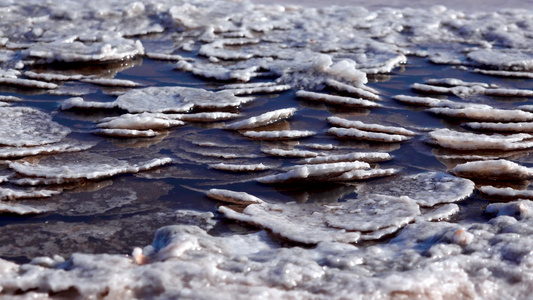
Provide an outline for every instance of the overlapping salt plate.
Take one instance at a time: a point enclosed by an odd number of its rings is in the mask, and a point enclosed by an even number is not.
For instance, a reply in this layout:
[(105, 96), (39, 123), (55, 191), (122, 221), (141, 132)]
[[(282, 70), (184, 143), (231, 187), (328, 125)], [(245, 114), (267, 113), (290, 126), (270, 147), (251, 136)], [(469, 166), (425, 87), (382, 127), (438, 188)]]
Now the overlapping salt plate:
[(95, 179), (105, 177), (110, 177), (118, 174), (129, 173), (134, 173), (168, 164), (174, 161), (170, 158), (157, 158), (144, 162), (136, 164), (102, 155), (93, 153), (76, 153), (61, 155), (44, 157), (33, 163), (25, 161), (12, 162), (8, 166), (18, 173), (26, 176), (39, 177), (51, 179), (69, 180), (76, 179)]
[(56, 190), (42, 189), (28, 189), (30, 190), (15, 189), (4, 187), (0, 187), (0, 200), (14, 200), (24, 198), (41, 198), (50, 197), (53, 195), (59, 194), (61, 191)]
[(9, 85), (23, 87), (35, 88), (46, 89), (54, 89), (58, 88), (58, 84), (50, 83), (42, 81), (28, 79), (16, 78), (12, 78), (0, 77), (0, 84), (5, 85)]
[(370, 124), (364, 123), (360, 121), (355, 121), (333, 116), (327, 118), (328, 122), (335, 126), (346, 128), (353, 128), (358, 129), (363, 131), (378, 132), (399, 135), (414, 136), (418, 134), (414, 132), (400, 127), (379, 125), (380, 124)]
[(227, 88), (224, 90), (232, 92), (235, 95), (246, 95), (264, 93), (273, 93), (285, 91), (290, 89), (292, 87), (289, 85), (273, 85), (269, 86), (254, 86), (248, 87), (244, 86), (239, 88)]
[(95, 129), (90, 132), (94, 134), (115, 137), (155, 137), (161, 135), (161, 133), (157, 131), (152, 130), (152, 129), (145, 130), (127, 129), (111, 129), (105, 128), (101, 129)]
[(377, 132), (366, 131), (353, 128), (349, 128), (331, 127), (327, 132), (336, 136), (340, 138), (348, 138), (352, 139), (372, 141), (392, 143), (406, 141), (412, 137), (396, 134), (392, 134)]
[(473, 64), (477, 66), (491, 69), (511, 71), (529, 71), (533, 70), (533, 54), (527, 51), (515, 49), (483, 49), (481, 50), (473, 51), (468, 53), (467, 57)]
[(461, 150), (478, 150), (482, 149), (493, 150), (510, 150), (525, 149), (533, 147), (532, 135), (526, 134), (525, 133), (508, 135), (492, 134), (493, 135), (478, 134), (467, 132), (460, 132), (445, 128), (435, 130), (429, 133), (432, 142), (442, 147), (447, 148)]
[(196, 113), (176, 115), (177, 118), (184, 121), (197, 122), (213, 122), (227, 120), (234, 119), (240, 116), (241, 115), (237, 113), (221, 112), (204, 112), (202, 113)]
[(177, 120), (171, 120), (159, 114), (145, 113), (139, 114), (126, 114), (116, 117), (107, 118), (100, 120), (96, 126), (100, 128), (117, 129), (143, 130), (147, 130), (151, 129), (156, 130), (169, 128), (175, 126), (179, 126), (185, 124), (181, 121)]
[(466, 119), (480, 121), (505, 122), (510, 122), (533, 121), (533, 113), (526, 112), (521, 110), (507, 110), (488, 107), (484, 107), (472, 106), (474, 107), (457, 108), (439, 107), (427, 109), (427, 111), (437, 115), (449, 117)]
[(511, 123), (493, 122), (469, 122), (462, 124), (466, 127), (474, 130), (478, 130), (496, 132), (521, 132), (528, 133), (533, 132), (533, 122), (515, 122)]
[(358, 180), (365, 180), (375, 178), (391, 176), (397, 174), (401, 170), (394, 168), (387, 169), (375, 169), (355, 170), (349, 171), (338, 176), (330, 178), (328, 181), (337, 182), (351, 181)]
[(256, 164), (233, 164), (220, 163), (216, 164), (210, 164), (208, 168), (226, 171), (239, 172), (254, 172), (268, 170), (273, 168), (272, 166), (266, 165), (262, 163)]
[(262, 177), (257, 179), (259, 182), (268, 184), (281, 183), (304, 182), (313, 182), (328, 181), (333, 177), (339, 176), (342, 174), (355, 169), (366, 169), (370, 167), (370, 165), (364, 162), (340, 162), (338, 163), (331, 163), (295, 166), (288, 171), (284, 173)]
[(317, 133), (313, 131), (303, 130), (283, 130), (279, 131), (245, 131), (240, 133), (248, 138), (260, 140), (287, 140), (296, 139), (313, 136)]
[(533, 78), (533, 73), (531, 72), (508, 71), (490, 70), (478, 69), (474, 69), (473, 71), (479, 73), (487, 75), (497, 76), (515, 78)]
[(387, 161), (392, 159), (392, 157), (389, 153), (373, 152), (352, 152), (354, 153), (342, 154), (332, 154), (320, 156), (312, 158), (304, 159), (302, 162), (306, 164), (314, 164), (327, 163), (338, 162), (361, 161), (371, 163)]
[(213, 199), (228, 203), (241, 204), (251, 204), (256, 203), (254, 204), (264, 203), (264, 201), (259, 198), (244, 192), (237, 192), (229, 190), (221, 189), (210, 189), (207, 194), (207, 196)]
[(32, 71), (24, 71), (24, 76), (28, 77), (28, 78), (47, 81), (65, 81), (80, 80), (84, 78), (84, 76), (79, 74), (73, 75), (68, 75), (56, 73), (39, 73)]
[(39, 214), (43, 212), (44, 211), (25, 205), (8, 203), (4, 203), (0, 202), (0, 213), (9, 213), (21, 215), (34, 214)]
[(114, 102), (106, 102), (86, 101), (80, 97), (74, 97), (65, 100), (61, 103), (60, 108), (60, 109), (64, 110), (77, 109), (112, 109), (117, 107), (117, 104)]
[(34, 155), (55, 153), (70, 152), (76, 152), (91, 149), (94, 145), (94, 143), (82, 142), (75, 140), (63, 139), (61, 142), (48, 144), (40, 146), (26, 147), (10, 147), (8, 146), (0, 147), (0, 158), (12, 158), (30, 156)]
[(105, 86), (120, 87), (136, 87), (140, 86), (140, 84), (136, 82), (129, 80), (119, 79), (111, 78), (113, 79), (105, 78), (86, 78), (81, 81), (88, 83)]
[(190, 110), (194, 107), (207, 109), (220, 108), (237, 107), (244, 103), (251, 101), (251, 98), (239, 97), (234, 96), (231, 92), (225, 91), (213, 92), (198, 88), (176, 87), (151, 87), (140, 89), (132, 90), (123, 95), (119, 96), (115, 102), (118, 107), (132, 113), (151, 112), (160, 112), (165, 113), (178, 112), (186, 112)]
[(301, 90), (296, 93), (297, 97), (307, 99), (305, 100), (321, 101), (328, 104), (345, 106), (356, 107), (378, 107), (382, 106), (378, 103), (364, 99), (348, 97), (332, 95), (321, 93), (312, 92)]
[(298, 157), (303, 158), (316, 157), (320, 155), (320, 153), (312, 151), (301, 150), (297, 149), (286, 150), (286, 149), (275, 148), (269, 149), (265, 148), (260, 150), (262, 151), (262, 152), (272, 156), (285, 157)]
[(519, 190), (508, 187), (504, 188), (499, 188), (491, 186), (482, 186), (477, 188), (483, 195), (500, 200), (519, 199), (533, 199), (533, 190)]
[(465, 199), (471, 195), (474, 190), (474, 183), (470, 180), (449, 175), (437, 172), (427, 172), (414, 175), (406, 176), (389, 180), (376, 185), (366, 186), (359, 192), (362, 194), (372, 194), (374, 193), (398, 197), (402, 196), (406, 196), (416, 201), (420, 206), (431, 207), (439, 204), (457, 202)]
[(429, 97), (410, 96), (406, 95), (397, 95), (392, 98), (394, 99), (401, 102), (406, 104), (413, 105), (432, 107), (439, 107), (444, 106), (451, 107), (460, 105), (461, 104), (448, 100), (446, 100)]
[(0, 132), (0, 144), (12, 146), (35, 146), (53, 143), (60, 141), (71, 132), (70, 129), (51, 120), (51, 116), (33, 108), (19, 107), (0, 107), (0, 128), (3, 128)]
[(468, 163), (461, 164), (452, 169), (451, 172), (462, 177), (482, 179), (493, 180), (501, 180), (505, 181), (512, 180), (524, 180), (533, 177), (533, 169), (526, 167), (505, 159), (498, 160), (491, 160), (467, 162)]
[(362, 98), (375, 101), (380, 100), (380, 96), (374, 93), (369, 91), (362, 88), (352, 86), (332, 79), (328, 79), (327, 81), (326, 79), (326, 84), (330, 87), (335, 89), (336, 90), (347, 93), (356, 95)]
[(232, 123), (227, 125), (226, 129), (238, 130), (255, 128), (267, 125), (287, 119), (291, 117), (299, 109), (295, 108), (287, 108), (285, 109), (281, 109), (272, 111), (253, 117), (243, 120)]

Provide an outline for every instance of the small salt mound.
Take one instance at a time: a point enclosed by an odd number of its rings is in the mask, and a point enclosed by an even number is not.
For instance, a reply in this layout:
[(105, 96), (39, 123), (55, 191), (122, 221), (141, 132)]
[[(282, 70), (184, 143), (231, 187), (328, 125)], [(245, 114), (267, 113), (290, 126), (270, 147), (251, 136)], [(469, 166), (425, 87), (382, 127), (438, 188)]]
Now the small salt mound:
[(272, 204), (264, 203), (262, 204), (252, 204), (247, 206), (241, 214), (225, 206), (219, 207), (219, 211), (224, 214), (227, 218), (256, 225), (269, 230), (275, 234), (291, 241), (307, 244), (315, 244), (326, 241), (332, 241), (346, 243), (356, 243), (360, 237), (360, 232), (352, 232), (340, 230), (327, 225), (324, 219), (324, 214), (330, 210), (326, 205), (307, 204), (303, 205), (293, 203), (281, 204)]
[(381, 162), (391, 160), (393, 157), (389, 153), (371, 152), (354, 152), (354, 153), (330, 155), (325, 155), (317, 157), (305, 159), (301, 163), (310, 164), (316, 164), (325, 163), (340, 162), (361, 161), (369, 163)]
[(84, 78), (84, 76), (79, 74), (75, 75), (68, 75), (53, 73), (39, 73), (31, 71), (27, 71), (23, 74), (27, 77), (32, 79), (48, 81), (65, 81), (80, 80)]
[(348, 138), (352, 139), (372, 141), (393, 143), (396, 142), (400, 142), (405, 141), (411, 138), (407, 136), (403, 135), (374, 132), (365, 131), (353, 128), (347, 128), (331, 127), (327, 132), (336, 136), (340, 138)]
[(490, 135), (478, 134), (466, 132), (459, 132), (445, 128), (435, 130), (429, 133), (430, 141), (442, 147), (451, 149), (462, 150), (478, 150), (482, 149), (491, 150), (512, 150), (525, 149), (533, 147), (533, 141), (529, 141), (533, 138), (533, 135), (522, 133), (523, 134), (503, 135), (496, 134)]
[(148, 130), (121, 129), (96, 129), (91, 131), (91, 133), (99, 135), (114, 137), (122, 137), (126, 138), (129, 137), (133, 138), (138, 137), (155, 137), (161, 135), (161, 133), (150, 129)]
[(259, 140), (286, 140), (297, 139), (312, 136), (317, 133), (313, 131), (289, 130), (282, 130), (280, 131), (245, 131), (240, 133), (249, 138)]
[(147, 87), (149, 88), (138, 89), (129, 91), (123, 95), (119, 96), (115, 102), (119, 108), (126, 110), (132, 113), (151, 112), (185, 112), (194, 108), (209, 109), (215, 109), (237, 107), (244, 103), (251, 101), (251, 98), (237, 97), (230, 92), (226, 91), (213, 92), (198, 88), (176, 87)]
[(354, 170), (346, 172), (339, 176), (330, 178), (329, 181), (336, 182), (351, 181), (358, 180), (365, 180), (373, 178), (385, 177), (390, 176), (397, 174), (400, 170), (392, 168), (388, 169), (380, 169), (358, 170)]
[(533, 215), (533, 202), (529, 200), (520, 200), (522, 201), (517, 201), (506, 203), (494, 203), (490, 204), (486, 207), (485, 211), (490, 214), (495, 214), (499, 216), (511, 216), (517, 219), (530, 219)]
[(477, 69), (472, 70), (477, 73), (479, 73), (487, 75), (504, 77), (517, 78), (533, 78), (533, 73), (531, 72), (508, 71), (491, 70)]
[(100, 120), (96, 126), (100, 128), (115, 129), (145, 130), (149, 130), (150, 129), (154, 130), (170, 128), (170, 127), (179, 126), (184, 124), (182, 121), (165, 119), (163, 115), (159, 114), (145, 113), (139, 114), (125, 114), (117, 117), (107, 118)]
[(226, 171), (237, 172), (255, 172), (267, 170), (274, 168), (272, 166), (264, 165), (263, 163), (255, 164), (230, 164), (221, 163), (217, 164), (213, 164), (209, 165), (209, 168), (214, 169)]
[(420, 214), (419, 207), (415, 201), (406, 196), (396, 197), (374, 194), (370, 194), (353, 200), (348, 200), (337, 207), (332, 205), (331, 210), (323, 217), (329, 226), (345, 230), (366, 232), (379, 230), (385, 228), (393, 227), (400, 228), (413, 221), (416, 216)]
[(140, 86), (140, 84), (136, 82), (129, 80), (117, 79), (95, 78), (87, 78), (82, 80), (84, 82), (103, 86), (120, 87), (136, 87)]
[(320, 101), (328, 104), (335, 105), (354, 107), (381, 107), (381, 105), (375, 102), (363, 99), (357, 98), (338, 96), (321, 93), (310, 92), (308, 91), (301, 90), (296, 93), (297, 97), (302, 98), (308, 100), (316, 101)]
[(201, 113), (183, 114), (182, 114), (176, 117), (179, 119), (184, 121), (197, 122), (213, 122), (227, 120), (234, 119), (240, 116), (241, 115), (236, 113), (222, 112), (205, 112)]
[(99, 154), (82, 152), (70, 154), (43, 157), (36, 162), (19, 161), (10, 163), (9, 167), (18, 173), (27, 176), (39, 177), (51, 179), (67, 180), (78, 179), (94, 179), (113, 176), (118, 174), (129, 173), (135, 173), (168, 164), (174, 161), (170, 158), (158, 158), (137, 164), (133, 164), (126, 161)]
[(471, 195), (474, 190), (474, 183), (470, 180), (436, 172), (429, 172), (409, 176), (405, 176), (391, 180), (375, 185), (369, 185), (364, 187), (359, 194), (372, 194), (374, 193), (398, 197), (403, 196), (407, 196), (415, 201), (421, 206), (428, 207), (432, 207), (439, 204), (457, 202), (465, 199)]
[(80, 97), (75, 97), (64, 100), (61, 104), (60, 107), (61, 110), (82, 109), (110, 109), (117, 108), (117, 104), (114, 102), (102, 102), (88, 101), (84, 101), (84, 99)]
[(458, 103), (449, 100), (445, 100), (429, 97), (410, 96), (404, 95), (397, 95), (392, 98), (405, 104), (412, 105), (432, 107), (451, 107), (459, 105)]
[(374, 93), (359, 87), (352, 86), (332, 79), (328, 79), (325, 83), (330, 87), (336, 90), (341, 92), (345, 92), (351, 94), (356, 95), (362, 98), (375, 101), (380, 100), (380, 96)]
[(524, 180), (533, 177), (533, 169), (525, 167), (511, 161), (501, 159), (499, 160), (492, 160), (468, 162), (457, 166), (450, 171), (456, 175), (463, 177), (480, 179), (509, 181), (516, 180)]
[(45, 189), (37, 190), (22, 190), (18, 189), (4, 188), (0, 187), (0, 200), (12, 200), (28, 198), (43, 198), (52, 196), (60, 193), (60, 191), (50, 190)]
[(469, 122), (462, 124), (466, 127), (475, 130), (479, 130), (495, 132), (516, 132), (533, 133), (533, 122), (520, 122), (512, 123), (490, 122)]
[(529, 71), (533, 70), (533, 55), (526, 51), (522, 51), (518, 49), (483, 49), (470, 52), (467, 54), (467, 58), (475, 65), (481, 67), (492, 69), (511, 71)]
[(284, 173), (262, 177), (256, 180), (260, 182), (269, 184), (276, 183), (306, 182), (321, 182), (328, 181), (333, 177), (339, 176), (342, 174), (355, 169), (366, 169), (371, 168), (369, 164), (362, 162), (342, 162), (338, 163), (333, 163), (310, 165), (295, 166), (288, 171)]
[(229, 91), (235, 95), (246, 95), (264, 93), (275, 93), (285, 91), (291, 89), (291, 85), (275, 85), (271, 86), (264, 86), (246, 87), (229, 89), (225, 89), (225, 91)]
[(353, 128), (365, 131), (374, 132), (378, 132), (392, 134), (402, 135), (409, 136), (413, 136), (417, 135), (417, 133), (400, 127), (379, 125), (380, 124), (370, 124), (364, 123), (360, 121), (354, 121), (334, 116), (332, 116), (327, 118), (328, 122), (335, 126), (346, 128)]
[(0, 84), (7, 85), (17, 86), (22, 87), (36, 88), (43, 89), (54, 89), (59, 88), (57, 84), (34, 80), (28, 79), (14, 78), (10, 78), (0, 77)]
[(295, 149), (288, 150), (282, 149), (261, 149), (262, 152), (269, 155), (273, 156), (282, 157), (292, 157), (305, 158), (316, 157), (320, 155), (320, 153), (312, 151), (310, 151)]
[(213, 199), (228, 203), (241, 204), (245, 205), (252, 204), (264, 203), (264, 201), (259, 198), (244, 192), (237, 192), (229, 190), (221, 189), (210, 189), (207, 194), (207, 196)]
[(63, 139), (61, 142), (31, 147), (0, 147), (0, 158), (12, 158), (30, 156), (42, 154), (58, 153), (65, 152), (76, 152), (86, 150), (91, 148), (95, 145), (93, 143), (89, 143), (73, 140)]
[(230, 129), (237, 130), (254, 128), (263, 126), (278, 122), (289, 118), (294, 115), (297, 110), (296, 108), (287, 108), (285, 109), (281, 109), (272, 111), (253, 117), (243, 120), (232, 123), (227, 125), (225, 129)]
[(25, 205), (18, 204), (4, 203), (0, 202), (0, 213), (8, 213), (21, 215), (34, 214), (38, 214), (43, 213), (43, 210), (36, 209), (36, 208)]
[(482, 186), (478, 188), (478, 189), (482, 194), (491, 198), (497, 198), (498, 200), (521, 199), (533, 199), (533, 190), (519, 190), (508, 187), (504, 188), (499, 188), (491, 186)]
[(437, 115), (453, 118), (457, 118), (481, 121), (504, 122), (510, 122), (533, 121), (533, 113), (527, 112), (520, 110), (509, 110), (497, 109), (489, 107), (474, 107), (456, 108), (449, 108), (445, 107), (433, 108), (428, 109), (427, 111)]
[(0, 144), (12, 146), (35, 146), (53, 143), (60, 141), (72, 131), (68, 128), (52, 121), (51, 116), (36, 109), (23, 107), (0, 107)]

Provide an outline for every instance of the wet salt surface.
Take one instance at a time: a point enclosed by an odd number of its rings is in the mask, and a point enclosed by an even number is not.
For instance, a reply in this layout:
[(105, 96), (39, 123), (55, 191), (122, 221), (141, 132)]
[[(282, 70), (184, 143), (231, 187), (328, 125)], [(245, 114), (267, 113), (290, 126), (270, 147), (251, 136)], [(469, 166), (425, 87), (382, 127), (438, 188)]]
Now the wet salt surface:
[[(440, 299), (460, 295), (464, 298), (525, 298), (531, 288), (533, 238), (531, 230), (531, 178), (533, 138), (527, 127), (531, 102), (530, 78), (531, 66), (531, 12), (520, 11), (480, 15), (436, 7), (430, 10), (377, 10), (370, 12), (355, 7), (308, 10), (227, 2), (148, 3), (99, 2), (77, 9), (41, 6), (30, 1), (2, 3), (1, 9), (11, 11), (10, 18), (29, 22), (11, 27), (1, 22), (0, 91), (1, 113), (0, 157), (0, 295), (132, 298), (249, 298), (260, 294), (270, 298), (393, 298), (398, 296)], [(82, 32), (72, 27), (79, 24), (85, 15)], [(30, 20), (23, 6), (33, 7)]]

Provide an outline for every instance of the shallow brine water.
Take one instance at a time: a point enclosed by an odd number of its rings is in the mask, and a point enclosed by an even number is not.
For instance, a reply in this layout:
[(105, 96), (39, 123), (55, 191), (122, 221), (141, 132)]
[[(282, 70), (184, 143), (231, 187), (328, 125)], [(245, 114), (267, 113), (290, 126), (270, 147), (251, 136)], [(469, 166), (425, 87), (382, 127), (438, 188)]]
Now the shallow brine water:
[(533, 283), (532, 188), (533, 111), (531, 82), (533, 66), (533, 11), (515, 9), (487, 13), (463, 12), (439, 6), (424, 9), (364, 8), (356, 6), (309, 8), (228, 1), (98, 1), (87, 4), (26, 1), (0, 1), (0, 261), (0, 294), (44, 298), (54, 297), (165, 298), (414, 298), (527, 298)]

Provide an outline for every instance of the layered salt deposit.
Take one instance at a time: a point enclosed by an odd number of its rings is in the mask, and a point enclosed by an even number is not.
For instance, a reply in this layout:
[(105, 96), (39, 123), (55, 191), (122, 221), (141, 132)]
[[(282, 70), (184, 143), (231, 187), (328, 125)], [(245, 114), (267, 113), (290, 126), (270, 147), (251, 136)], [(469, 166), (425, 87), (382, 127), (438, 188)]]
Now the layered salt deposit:
[[(6, 214), (0, 223), (0, 298), (21, 298), (265, 299), (527, 299), (533, 286), (533, 225), (530, 180), (533, 175), (529, 150), (533, 145), (530, 83), (533, 66), (533, 15), (529, 9), (468, 13), (442, 7), (367, 10), (358, 6), (310, 8), (285, 5), (255, 5), (247, 1), (197, 0), (111, 0), (52, 2), (22, 0), (1, 2), (0, 11), (0, 213)], [(153, 244), (146, 246), (155, 231)]]

